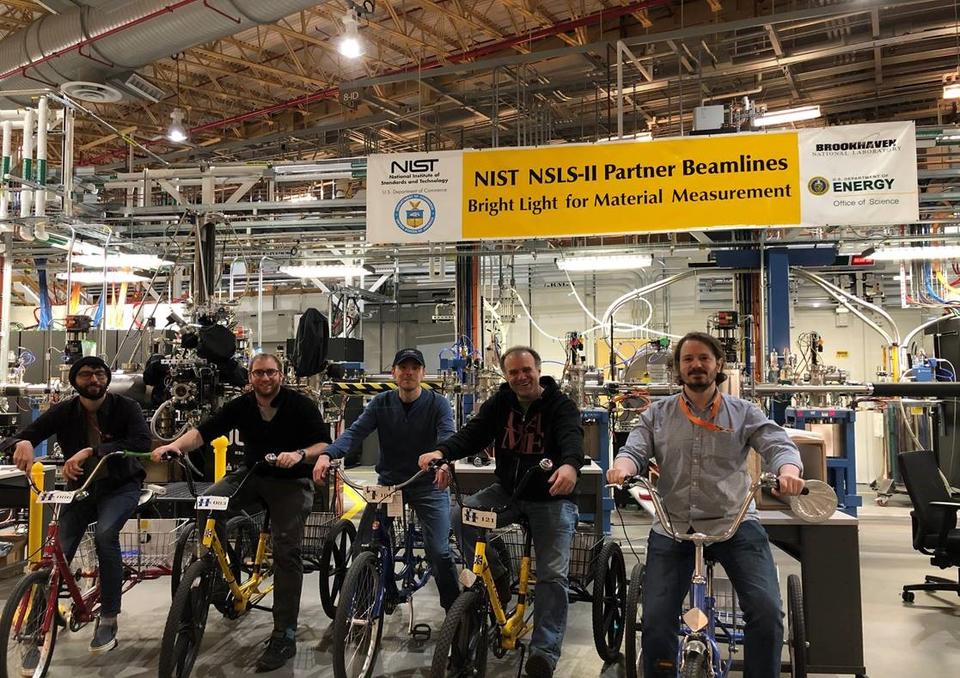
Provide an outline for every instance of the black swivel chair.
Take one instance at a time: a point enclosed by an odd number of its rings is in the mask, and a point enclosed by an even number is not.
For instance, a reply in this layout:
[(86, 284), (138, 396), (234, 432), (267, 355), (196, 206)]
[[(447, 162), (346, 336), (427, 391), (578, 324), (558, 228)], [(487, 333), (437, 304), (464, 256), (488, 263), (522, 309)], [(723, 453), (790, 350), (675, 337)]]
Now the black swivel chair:
[(911, 512), (912, 522), (913, 548), (931, 557), (931, 563), (942, 569), (958, 567), (958, 579), (954, 580), (928, 575), (923, 583), (903, 586), (902, 597), (904, 602), (911, 603), (915, 600), (913, 591), (948, 591), (960, 594), (960, 530), (957, 526), (957, 514), (960, 507), (960, 499), (952, 498), (945, 479), (940, 472), (934, 453), (930, 451), (901, 452), (898, 456), (899, 469), (914, 507)]

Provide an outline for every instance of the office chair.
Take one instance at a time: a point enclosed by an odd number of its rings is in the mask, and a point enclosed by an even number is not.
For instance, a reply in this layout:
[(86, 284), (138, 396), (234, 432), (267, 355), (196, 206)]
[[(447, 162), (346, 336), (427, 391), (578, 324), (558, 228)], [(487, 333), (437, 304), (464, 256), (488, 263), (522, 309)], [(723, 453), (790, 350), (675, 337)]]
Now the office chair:
[(913, 548), (931, 557), (932, 564), (942, 569), (958, 567), (958, 579), (954, 580), (928, 575), (923, 584), (904, 585), (901, 596), (904, 603), (914, 602), (914, 591), (948, 591), (960, 594), (960, 530), (957, 526), (957, 513), (960, 508), (960, 500), (952, 497), (946, 480), (940, 471), (933, 451), (902, 452), (898, 456), (899, 469), (914, 507), (911, 512), (913, 543)]

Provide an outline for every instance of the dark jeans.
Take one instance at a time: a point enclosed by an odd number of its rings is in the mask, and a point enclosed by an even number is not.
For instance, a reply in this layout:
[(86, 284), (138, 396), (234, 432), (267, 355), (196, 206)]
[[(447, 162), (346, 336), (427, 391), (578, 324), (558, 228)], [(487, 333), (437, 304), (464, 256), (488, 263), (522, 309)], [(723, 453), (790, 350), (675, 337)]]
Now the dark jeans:
[[(779, 676), (784, 628), (782, 606), (776, 572), (766, 532), (757, 520), (746, 520), (730, 540), (708, 546), (705, 550), (706, 557), (720, 563), (733, 584), (745, 622), (744, 657), (744, 678), (768, 678)], [(689, 542), (676, 542), (670, 538), (651, 531), (648, 540), (646, 567), (643, 584), (642, 634), (641, 638), (644, 676), (653, 678), (677, 676), (681, 608), (690, 588), (694, 564), (694, 545)]]
[[(251, 506), (262, 505), (269, 509), (274, 569), (273, 613), (275, 633), (294, 639), (297, 627), (303, 578), (303, 565), (301, 553), (305, 522), (313, 506), (313, 483), (308, 479), (282, 479), (248, 474), (244, 467), (226, 476), (207, 490), (204, 495), (231, 497), (227, 514), (217, 518), (230, 517)], [(198, 515), (198, 524), (202, 526), (206, 516), (205, 512)]]
[(132, 481), (107, 494), (92, 496), (85, 500), (70, 504), (63, 509), (60, 516), (59, 531), (60, 541), (68, 563), (73, 559), (88, 525), (95, 522), (95, 544), (98, 561), (101, 590), (101, 615), (108, 617), (116, 616), (121, 611), (121, 593), (123, 581), (123, 568), (119, 535), (124, 524), (134, 513), (138, 505), (140, 493), (139, 483)]

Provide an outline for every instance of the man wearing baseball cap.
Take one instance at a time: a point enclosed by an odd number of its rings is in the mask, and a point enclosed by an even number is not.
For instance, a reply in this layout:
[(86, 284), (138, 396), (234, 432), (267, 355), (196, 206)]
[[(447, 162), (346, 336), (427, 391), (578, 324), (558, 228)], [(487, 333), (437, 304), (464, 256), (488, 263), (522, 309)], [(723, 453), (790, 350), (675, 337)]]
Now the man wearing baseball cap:
[[(397, 352), (392, 365), (392, 374), (398, 389), (380, 393), (369, 402), (360, 416), (338, 439), (320, 454), (314, 468), (314, 482), (324, 481), (331, 460), (341, 457), (376, 430), (379, 436), (380, 454), (376, 468), (380, 485), (395, 485), (404, 482), (419, 471), (417, 462), (420, 455), (435, 448), (438, 442), (452, 435), (455, 431), (452, 409), (448, 401), (439, 393), (421, 388), (421, 382), (426, 374), (423, 354), (415, 348), (405, 348)], [(414, 509), (423, 530), (424, 546), (434, 574), (443, 608), (448, 610), (459, 593), (456, 567), (449, 545), (450, 521), (450, 501), (448, 492), (435, 487), (431, 478), (426, 477), (402, 490), (405, 503)], [(361, 520), (359, 541), (373, 519), (373, 507), (368, 505)]]
[[(14, 451), (14, 464), (28, 474), (34, 459), (34, 446), (55, 434), (65, 460), (63, 472), (71, 489), (78, 488), (103, 456), (116, 451), (150, 452), (151, 437), (142, 410), (137, 402), (127, 397), (106, 392), (112, 377), (109, 366), (99, 357), (86, 356), (73, 363), (69, 372), (69, 382), (78, 395), (53, 406), (15, 436), (19, 440)], [(63, 508), (60, 519), (60, 540), (67, 559), (72, 560), (88, 524), (96, 521), (95, 538), (102, 592), (102, 608), (89, 649), (92, 654), (107, 652), (117, 646), (117, 616), (120, 611), (123, 566), (119, 536), (120, 530), (136, 509), (145, 472), (138, 460), (128, 457), (111, 458), (90, 487), (92, 496), (87, 500), (70, 504)], [(22, 663), (24, 671), (35, 668), (39, 653), (32, 657), (29, 653)]]

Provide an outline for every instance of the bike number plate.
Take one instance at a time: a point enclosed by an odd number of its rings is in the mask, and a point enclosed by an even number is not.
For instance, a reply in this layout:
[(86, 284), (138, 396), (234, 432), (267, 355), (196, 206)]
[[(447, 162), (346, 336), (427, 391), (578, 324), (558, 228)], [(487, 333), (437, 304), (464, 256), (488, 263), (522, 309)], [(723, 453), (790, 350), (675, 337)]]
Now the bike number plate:
[(400, 495), (391, 486), (366, 486), (364, 489), (364, 498), (367, 503), (379, 504), (391, 500), (393, 496)]
[(467, 507), (462, 507), (462, 520), (463, 524), (481, 528), (492, 529), (496, 529), (497, 525), (497, 513), (492, 511), (483, 511)]
[(41, 504), (69, 504), (73, 502), (76, 492), (77, 491), (45, 491), (38, 494), (37, 502)]
[(227, 510), (230, 498), (223, 496), (200, 496), (196, 498), (195, 507), (198, 510), (219, 511), (223, 511)]

